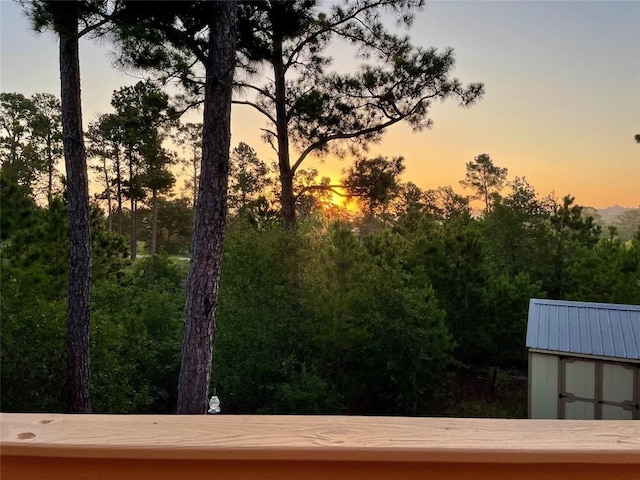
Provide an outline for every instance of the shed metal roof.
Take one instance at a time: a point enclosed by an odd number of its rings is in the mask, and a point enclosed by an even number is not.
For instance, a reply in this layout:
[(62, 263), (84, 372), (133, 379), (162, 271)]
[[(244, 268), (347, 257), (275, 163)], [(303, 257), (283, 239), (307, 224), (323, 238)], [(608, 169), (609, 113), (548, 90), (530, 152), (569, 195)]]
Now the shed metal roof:
[(588, 355), (594, 355), (633, 360), (640, 359), (640, 305), (628, 305), (536, 299), (530, 299), (526, 344), (527, 348)]

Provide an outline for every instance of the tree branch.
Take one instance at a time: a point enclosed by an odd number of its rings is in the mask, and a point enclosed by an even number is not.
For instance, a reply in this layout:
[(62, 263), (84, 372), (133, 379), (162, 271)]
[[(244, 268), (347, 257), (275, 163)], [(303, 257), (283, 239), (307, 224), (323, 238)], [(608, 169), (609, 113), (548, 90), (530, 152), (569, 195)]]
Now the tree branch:
[(235, 82), (236, 87), (253, 89), (262, 95), (274, 101), (275, 101), (275, 97), (271, 94), (265, 89), (258, 87), (254, 85), (243, 82)]
[(260, 128), (260, 130), (264, 132), (265, 136), (266, 137), (262, 137), (268, 142), (272, 149), (276, 154), (277, 155), (278, 154), (278, 150), (273, 141), (274, 140), (272, 139), (277, 137), (276, 133), (268, 129), (264, 128)]
[[(291, 169), (294, 173), (307, 156), (313, 151), (326, 145), (330, 142), (336, 140), (345, 140), (381, 131), (405, 119), (414, 113), (419, 106), (426, 100), (437, 97), (442, 94), (441, 89), (428, 95), (425, 95), (416, 101), (412, 108), (408, 111), (403, 113), (398, 109), (395, 103), (392, 105), (398, 114), (396, 117), (388, 116), (389, 120), (380, 124), (353, 132), (332, 134), (318, 140), (309, 145), (301, 154)], [(383, 112), (386, 111), (378, 105)]]
[(393, 118), (386, 122), (368, 128), (353, 132), (345, 133), (339, 133), (327, 136), (311, 144), (301, 153), (291, 170), (292, 172), (296, 171), (304, 160), (310, 153), (334, 140), (344, 140), (354, 138), (372, 133), (378, 132), (394, 124), (399, 122), (408, 116), (410, 113), (401, 117)]
[(111, 21), (112, 17), (110, 16), (106, 16), (100, 21), (93, 25), (90, 25), (86, 27), (82, 30), (78, 32), (79, 33), (73, 37), (80, 39), (79, 38), (92, 31), (97, 29)]
[(347, 193), (341, 192), (335, 189), (342, 189), (348, 191), (348, 186), (344, 185), (311, 185), (303, 187), (300, 193), (295, 199), (298, 199), (305, 193), (310, 190), (317, 190), (330, 191), (335, 194), (342, 197), (359, 197), (363, 195), (351, 192)]
[(232, 100), (232, 104), (243, 105), (247, 105), (252, 107), (256, 110), (263, 114), (265, 116), (274, 124), (276, 124), (276, 119), (268, 112), (262, 107), (259, 105), (253, 102), (248, 101)]
[(183, 35), (185, 33), (176, 28), (171, 26), (163, 28), (164, 31), (167, 36), (176, 35), (169, 40), (182, 39), (184, 38), (185, 43), (192, 52), (196, 57), (203, 65), (207, 65), (207, 55), (203, 52), (195, 39), (190, 36)]
[(388, 3), (384, 0), (380, 0), (373, 3), (363, 5), (362, 7), (356, 9), (346, 16), (332, 23), (329, 23), (301, 41), (287, 56), (287, 60), (284, 65), (284, 71), (286, 71), (292, 64), (296, 56), (305, 46), (313, 41), (323, 34), (333, 30), (337, 27), (357, 17), (361, 13), (369, 9), (375, 8), (383, 4)]

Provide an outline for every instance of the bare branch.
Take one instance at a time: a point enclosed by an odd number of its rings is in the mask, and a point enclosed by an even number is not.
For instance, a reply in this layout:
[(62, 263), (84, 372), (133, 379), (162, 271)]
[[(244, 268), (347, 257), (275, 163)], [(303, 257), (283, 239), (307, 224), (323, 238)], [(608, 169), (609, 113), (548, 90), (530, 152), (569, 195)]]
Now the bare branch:
[(95, 24), (87, 26), (82, 30), (74, 37), (79, 38), (80, 38), (86, 34), (97, 29), (111, 21), (111, 17), (105, 17), (100, 21)]
[(264, 108), (257, 104), (253, 102), (248, 101), (232, 100), (232, 104), (243, 105), (247, 105), (252, 107), (256, 110), (261, 113), (265, 116), (274, 124), (276, 124), (276, 119), (267, 111)]
[[(296, 198), (296, 202), (305, 192), (312, 190), (316, 190), (329, 191), (341, 197), (348, 198), (355, 197), (359, 197), (363, 196), (362, 194), (349, 192), (348, 190), (348, 186), (344, 185), (312, 185), (303, 187), (300, 193)], [(335, 190), (337, 189), (343, 189), (343, 191)], [(347, 190), (347, 193), (344, 193), (344, 190)]]
[(273, 139), (277, 137), (276, 133), (268, 129), (263, 128), (259, 129), (264, 132), (264, 137), (263, 137), (269, 144), (275, 153), (278, 154), (278, 150), (273, 141)]

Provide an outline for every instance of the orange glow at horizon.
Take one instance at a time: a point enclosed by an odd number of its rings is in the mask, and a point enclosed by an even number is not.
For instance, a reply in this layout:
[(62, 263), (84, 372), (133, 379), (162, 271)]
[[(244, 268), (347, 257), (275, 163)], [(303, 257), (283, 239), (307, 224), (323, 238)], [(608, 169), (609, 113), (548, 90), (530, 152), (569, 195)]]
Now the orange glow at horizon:
[(353, 197), (348, 196), (346, 189), (335, 189), (331, 193), (330, 204), (350, 212), (351, 213), (355, 213), (360, 211), (357, 200)]

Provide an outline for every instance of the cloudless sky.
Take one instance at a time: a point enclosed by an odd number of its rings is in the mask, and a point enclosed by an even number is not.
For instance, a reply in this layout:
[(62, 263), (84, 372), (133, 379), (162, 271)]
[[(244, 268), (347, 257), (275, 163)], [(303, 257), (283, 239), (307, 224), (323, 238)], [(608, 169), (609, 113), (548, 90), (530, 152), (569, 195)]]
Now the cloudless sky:
[[(459, 108), (454, 101), (434, 105), (431, 111), (433, 129), (416, 133), (406, 126), (391, 127), (381, 144), (371, 147), (371, 155), (404, 155), (407, 168), (403, 178), (428, 189), (451, 184), (457, 191), (463, 191), (457, 182), (465, 176), (465, 164), (481, 153), (488, 153), (497, 165), (509, 168), (509, 178), (524, 175), (540, 194), (574, 195), (578, 203), (600, 208), (616, 204), (633, 207), (640, 205), (640, 145), (634, 142), (634, 135), (640, 132), (640, 1), (439, 1), (430, 1), (418, 15), (409, 33), (415, 45), (455, 48), (457, 64), (454, 74), (465, 83), (479, 81), (485, 83), (486, 95), (482, 101), (470, 108)], [(41, 91), (60, 95), (56, 43), (51, 33), (33, 34), (18, 5), (8, 0), (0, 0), (0, 90), (28, 95)], [(109, 45), (83, 41), (81, 51), (84, 123), (94, 120), (98, 112), (109, 112), (112, 91), (139, 80), (110, 67)], [(233, 146), (242, 140), (255, 148), (261, 158), (270, 163), (276, 155), (261, 142), (259, 128), (265, 126), (262, 119), (243, 106), (233, 110)], [(337, 180), (350, 160), (328, 159), (303, 164)], [(344, 70), (355, 62), (347, 50), (335, 48), (331, 52), (337, 68)], [(199, 121), (195, 112), (187, 120)]]

